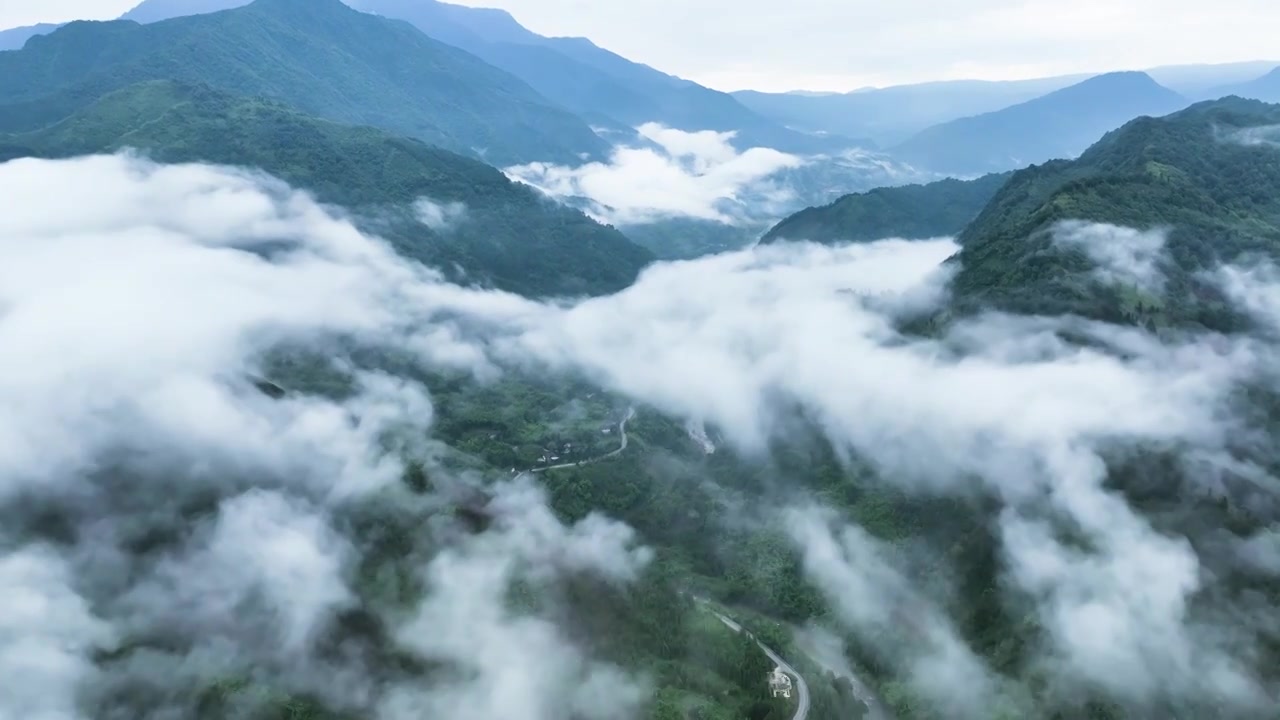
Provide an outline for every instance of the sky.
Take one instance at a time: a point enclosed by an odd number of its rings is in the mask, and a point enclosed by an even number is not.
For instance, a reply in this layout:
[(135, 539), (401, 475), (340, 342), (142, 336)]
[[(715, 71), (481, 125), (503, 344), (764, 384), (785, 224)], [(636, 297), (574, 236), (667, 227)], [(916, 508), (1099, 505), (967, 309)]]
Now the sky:
[[(1073, 0), (895, 0), (789, 0), (785, 5), (763, 0), (644, 0), (640, 2), (600, 2), (596, 0), (457, 0), (460, 4), (505, 8), (526, 26), (542, 34), (584, 36), (624, 56), (719, 89), (850, 91), (859, 87), (962, 78), (1011, 79), (1116, 69), (1137, 69), (1167, 64), (1275, 59), (1274, 29), (1280, 21), (1280, 5), (1271, 0)], [(105, 19), (120, 15), (138, 0), (0, 0), (0, 27), (79, 19)]]

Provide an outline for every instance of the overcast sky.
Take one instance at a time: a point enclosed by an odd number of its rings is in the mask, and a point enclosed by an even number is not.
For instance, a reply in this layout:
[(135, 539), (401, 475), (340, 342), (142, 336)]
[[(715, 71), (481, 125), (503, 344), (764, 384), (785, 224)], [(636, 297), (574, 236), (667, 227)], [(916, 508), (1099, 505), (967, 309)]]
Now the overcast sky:
[[(529, 28), (547, 35), (582, 35), (622, 55), (720, 89), (789, 89), (850, 90), (861, 86), (960, 78), (1005, 79), (1183, 63), (1270, 59), (1280, 58), (1274, 30), (1280, 26), (1280, 2), (1269, 0), (818, 0), (455, 0), (465, 5), (503, 7)], [(82, 18), (109, 18), (119, 15), (139, 0), (0, 0), (0, 27)]]

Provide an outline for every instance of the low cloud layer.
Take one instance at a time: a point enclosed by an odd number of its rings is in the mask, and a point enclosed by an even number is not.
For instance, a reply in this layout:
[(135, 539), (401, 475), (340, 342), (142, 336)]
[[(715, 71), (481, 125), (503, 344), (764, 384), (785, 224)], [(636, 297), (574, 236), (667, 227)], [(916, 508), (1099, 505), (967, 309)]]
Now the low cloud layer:
[[(306, 652), (334, 612), (365, 601), (350, 567), (361, 540), (332, 518), (396, 488), (401, 463), (380, 449), (407, 447), (430, 428), (431, 404), (420, 388), (373, 373), (358, 374), (359, 392), (345, 403), (298, 397), (272, 401), (246, 384), (264, 350), (281, 341), (317, 345), (336, 335), (392, 345), (433, 365), (492, 372), (505, 365), (578, 373), (678, 418), (708, 424), (740, 452), (758, 452), (792, 426), (779, 418), (799, 407), (842, 453), (871, 463), (881, 480), (911, 495), (990, 500), (1000, 509), (989, 519), (1005, 601), (1036, 618), (1044, 634), (1026, 668), (1062, 696), (1096, 688), (1140, 711), (1188, 700), (1247, 714), (1275, 704), (1277, 688), (1258, 662), (1260, 640), (1275, 639), (1273, 600), (1224, 592), (1227, 575), (1271, 573), (1271, 536), (1238, 539), (1174, 514), (1150, 515), (1110, 488), (1117, 448), (1177, 449), (1181, 459), (1165, 477), (1138, 478), (1195, 495), (1248, 493), (1254, 513), (1271, 513), (1276, 486), (1267, 469), (1280, 453), (1238, 406), (1240, 383), (1268, 383), (1278, 348), (1269, 337), (1154, 337), (1138, 330), (1066, 318), (975, 316), (934, 339), (905, 336), (897, 319), (945, 300), (952, 243), (891, 241), (841, 247), (782, 245), (649, 268), (633, 287), (613, 296), (557, 305), (451, 286), (278, 183), (236, 171), (194, 166), (160, 168), (125, 156), (63, 161), (16, 161), (0, 166), (0, 189), (13, 208), (0, 221), (0, 533), (0, 574), (42, 602), (9, 614), (29, 621), (0, 624), (7, 639), (44, 650), (50, 662), (17, 669), (51, 689), (108, 698), (124, 679), (158, 672), (144, 653), (106, 671), (85, 660), (85, 647), (117, 643), (120, 635), (166, 637), (170, 682), (198, 666), (232, 675), (247, 664), (269, 669), (278, 684), (326, 696), (317, 676), (388, 718), (416, 717), (458, 702), (472, 703), (479, 718), (625, 717), (643, 695), (643, 683), (573, 647), (547, 618), (512, 615), (497, 595), (513, 577), (543, 582), (581, 571), (624, 584), (648, 557), (627, 529), (597, 517), (567, 528), (550, 517), (536, 488), (499, 485), (495, 530), (424, 553), (418, 570), (427, 598), (390, 630), (406, 650), (463, 671), (461, 684), (394, 681), (360, 664)], [(880, 634), (884, 657), (926, 694), (972, 709), (1021, 701), (963, 640), (932, 586), (920, 586), (896, 563), (899, 551), (822, 509), (801, 504), (786, 517), (811, 583), (825, 592), (846, 629), (866, 635), (910, 609), (903, 634)], [(1277, 309), (1272, 272), (1223, 270), (1231, 295), (1261, 317)], [(1153, 238), (1124, 229), (1075, 225), (1075, 236), (1116, 238), (1136, 248), (1106, 259), (1111, 270), (1145, 268)], [(683, 136), (662, 140), (670, 156), (713, 172), (715, 142)], [(229, 574), (215, 592), (174, 568)], [(0, 718), (52, 698), (0, 699)], [(72, 214), (59, 207), (60, 193), (86, 199)], [(33, 509), (51, 509), (51, 529), (35, 526)], [(280, 590), (289, 583), (315, 588), (303, 600)], [(166, 548), (157, 555), (124, 551), (151, 542)], [(84, 533), (69, 541), (55, 530), (69, 522)], [(179, 521), (203, 501), (194, 529)], [(264, 549), (252, 556), (238, 537)]]
[[(508, 582), (552, 583), (563, 573), (588, 573), (625, 583), (648, 558), (628, 529), (594, 516), (569, 529), (554, 519), (538, 489), (515, 484), (490, 487), (496, 528), (470, 540), (434, 514), (445, 498), (414, 498), (400, 485), (401, 456), (427, 440), (433, 408), (421, 387), (374, 373), (356, 373), (356, 394), (346, 401), (291, 395), (276, 400), (253, 386), (266, 351), (280, 343), (317, 348), (343, 363), (335, 337), (371, 343), (432, 342), (428, 313), (440, 308), (431, 295), (461, 293), (424, 268), (408, 265), (305, 197), (268, 178), (233, 170), (195, 166), (161, 167), (123, 155), (54, 162), (23, 160), (0, 165), (0, 192), (15, 204), (0, 217), (0, 581), (0, 667), (11, 690), (0, 694), (0, 718), (190, 718), (197, 703), (225, 702), (233, 715), (272, 697), (298, 695), (391, 720), (420, 716), (417, 708), (468, 698), (471, 718), (628, 718), (644, 697), (638, 681), (576, 649), (550, 621), (505, 610)], [(407, 513), (417, 528), (409, 555), (382, 559), (427, 587), (419, 607), (386, 612), (376, 583), (359, 577), (371, 539), (351, 518), (373, 513)], [(445, 686), (403, 672), (361, 648), (370, 627), (386, 626), (402, 650), (463, 671)], [(472, 366), (473, 358), (425, 351), (426, 363)], [(422, 629), (441, 623), (460, 635), (426, 640)], [(472, 311), (513, 302), (503, 296), (479, 297)], [(434, 479), (441, 492), (466, 481), (441, 472)], [(521, 657), (498, 651), (532, 638), (538, 640)]]
[(740, 153), (730, 143), (735, 133), (710, 131), (686, 132), (650, 122), (638, 128), (640, 135), (651, 143), (649, 147), (617, 147), (609, 163), (591, 163), (574, 168), (538, 163), (507, 168), (506, 172), (514, 178), (534, 186), (554, 197), (586, 204), (584, 209), (600, 220), (618, 225), (641, 224), (669, 218), (690, 218), (734, 224), (739, 218), (742, 202), (749, 198), (755, 203), (781, 204), (793, 197), (786, 189), (768, 183), (768, 177), (781, 170), (801, 166), (801, 158), (767, 148), (752, 148)]

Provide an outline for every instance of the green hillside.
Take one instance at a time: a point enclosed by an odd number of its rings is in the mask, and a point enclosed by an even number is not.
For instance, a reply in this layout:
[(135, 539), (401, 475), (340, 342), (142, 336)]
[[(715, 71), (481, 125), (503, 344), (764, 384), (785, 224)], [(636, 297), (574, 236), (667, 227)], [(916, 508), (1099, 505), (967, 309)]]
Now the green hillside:
[(806, 209), (785, 219), (772, 228), (761, 241), (766, 243), (789, 240), (831, 243), (869, 241), (891, 237), (920, 239), (958, 234), (974, 219), (1009, 178), (1011, 173), (989, 175), (967, 181), (948, 179), (928, 184), (878, 188), (866, 192), (847, 195), (826, 206)]
[[(963, 266), (955, 282), (958, 301), (967, 306), (992, 306), (1020, 312), (1049, 313), (1075, 312), (1090, 317), (1177, 325), (1195, 323), (1222, 329), (1233, 323), (1209, 281), (1197, 276), (1197, 272), (1252, 253), (1280, 257), (1280, 150), (1265, 144), (1239, 142), (1241, 130), (1280, 123), (1280, 107), (1234, 97), (1200, 104), (1165, 118), (1140, 118), (1107, 135), (1075, 161), (1057, 161), (1017, 172), (959, 238), (963, 248), (957, 259)], [(1169, 281), (1164, 298), (1136, 299), (1123, 288), (1101, 287), (1089, 277), (1094, 266), (1082, 253), (1057, 246), (1048, 228), (1062, 220), (1084, 220), (1144, 229), (1170, 228), (1163, 270)]]
[(33, 40), (21, 51), (0, 54), (0, 103), (10, 106), (0, 118), (0, 131), (29, 131), (48, 125), (111, 91), (148, 79), (203, 83), (237, 94), (272, 98), (324, 119), (377, 127), (464, 153), (477, 155), (495, 164), (541, 160), (576, 163), (582, 155), (601, 156), (608, 147), (582, 120), (550, 102), (520, 80), (457, 48), (433, 40), (407, 24), (357, 12), (337, 0), (259, 0), (242, 8), (142, 25), (127, 20), (105, 23), (76, 22)]
[[(379, 231), (385, 232), (407, 256), (447, 268), (456, 262), (469, 278), (529, 295), (603, 293), (625, 288), (653, 257), (612, 228), (602, 226), (576, 211), (556, 205), (483, 163), (371, 128), (349, 126), (312, 118), (273, 102), (235, 97), (207, 87), (160, 81), (134, 85), (107, 96), (90, 107), (49, 128), (27, 134), (0, 136), (0, 158), (23, 156), (63, 157), (135, 147), (164, 162), (202, 161), (256, 167), (316, 193), (320, 199), (356, 210), (379, 210)], [(413, 220), (405, 208), (424, 195), (439, 203), (464, 203), (466, 219), (440, 234)], [(401, 218), (387, 224), (388, 208), (400, 208)]]

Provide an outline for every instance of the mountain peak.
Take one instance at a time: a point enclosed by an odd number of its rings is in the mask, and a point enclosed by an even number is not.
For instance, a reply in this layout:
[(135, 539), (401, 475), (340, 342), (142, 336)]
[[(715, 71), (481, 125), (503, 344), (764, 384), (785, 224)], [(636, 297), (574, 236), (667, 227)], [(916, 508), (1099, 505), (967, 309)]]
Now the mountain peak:
[(143, 24), (153, 23), (178, 17), (205, 14), (241, 7), (250, 4), (251, 0), (145, 0), (121, 16), (121, 20), (130, 20)]
[(1162, 96), (1170, 99), (1182, 97), (1179, 94), (1160, 84), (1148, 73), (1140, 71), (1122, 71), (1097, 75), (1052, 93), (1032, 102), (1065, 97), (1084, 97), (1117, 96), (1121, 94), (1141, 93), (1146, 96)]

